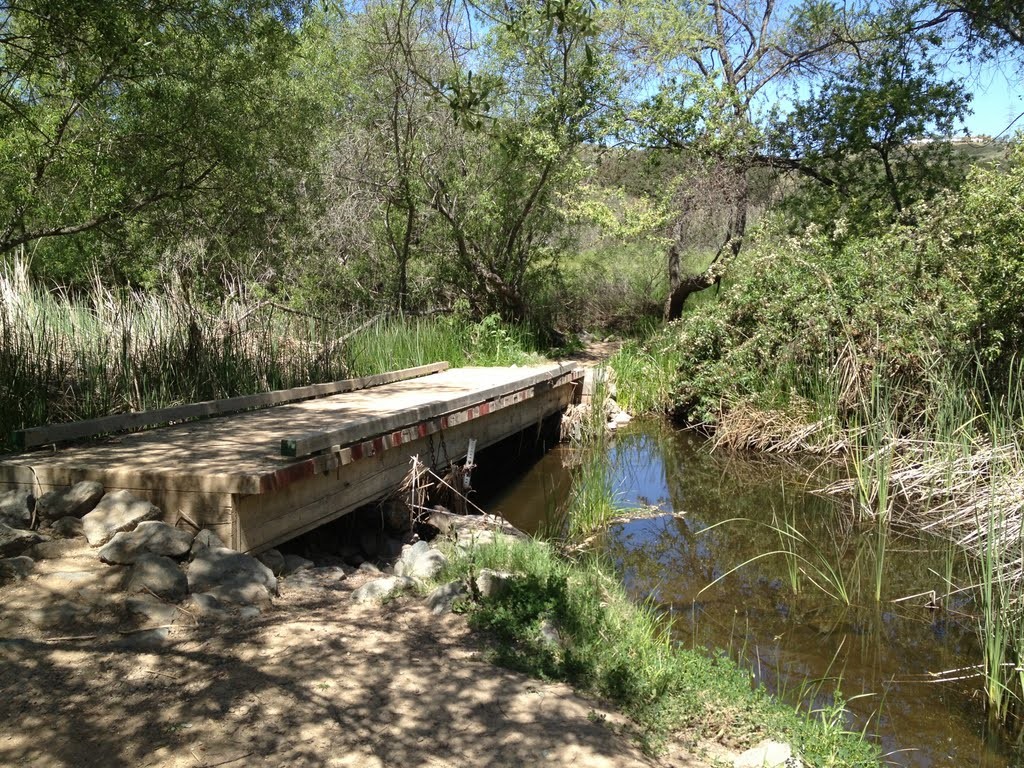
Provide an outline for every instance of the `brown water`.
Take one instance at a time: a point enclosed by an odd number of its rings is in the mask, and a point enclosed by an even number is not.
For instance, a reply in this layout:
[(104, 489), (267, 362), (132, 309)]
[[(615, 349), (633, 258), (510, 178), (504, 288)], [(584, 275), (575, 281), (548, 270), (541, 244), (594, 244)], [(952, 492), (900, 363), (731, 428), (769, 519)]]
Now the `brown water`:
[[(652, 599), (673, 615), (676, 636), (684, 644), (725, 650), (751, 670), (753, 679), (790, 701), (812, 707), (830, 707), (838, 687), (846, 701), (848, 726), (876, 737), (891, 764), (901, 766), (977, 766), (988, 768), (1022, 765), (1020, 757), (987, 723), (979, 696), (980, 680), (940, 682), (941, 673), (977, 664), (980, 659), (969, 600), (963, 597), (942, 600), (942, 608), (929, 607), (932, 592), (945, 595), (947, 582), (968, 583), (960, 556), (943, 542), (918, 532), (891, 533), (880, 550), (876, 528), (853, 528), (841, 503), (809, 492), (827, 479), (795, 463), (712, 454), (701, 439), (649, 422), (619, 432), (608, 450), (607, 478), (622, 508), (642, 506), (683, 515), (659, 514), (613, 526), (601, 545), (636, 599)], [(558, 446), (496, 495), (481, 500), (523, 529), (534, 530), (557, 514), (572, 492), (572, 449)], [(881, 600), (875, 601), (876, 563), (882, 559)], [(781, 534), (777, 530), (799, 530), (802, 541)]]

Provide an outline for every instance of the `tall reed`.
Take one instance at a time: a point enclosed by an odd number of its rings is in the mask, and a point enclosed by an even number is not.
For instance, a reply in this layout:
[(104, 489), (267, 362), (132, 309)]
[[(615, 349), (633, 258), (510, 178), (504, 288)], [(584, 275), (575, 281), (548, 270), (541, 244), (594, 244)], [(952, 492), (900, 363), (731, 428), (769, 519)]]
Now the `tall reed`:
[(339, 332), (312, 318), (282, 310), (279, 306), (232, 293), (213, 306), (193, 303), (172, 284), (161, 294), (110, 289), (97, 282), (82, 295), (46, 288), (32, 281), (26, 263), (15, 261), (0, 265), (0, 403), (0, 445), (5, 444), (13, 430), (46, 423), (64, 422), (181, 403), (257, 392), (344, 377), (347, 372), (341, 345), (333, 342)]

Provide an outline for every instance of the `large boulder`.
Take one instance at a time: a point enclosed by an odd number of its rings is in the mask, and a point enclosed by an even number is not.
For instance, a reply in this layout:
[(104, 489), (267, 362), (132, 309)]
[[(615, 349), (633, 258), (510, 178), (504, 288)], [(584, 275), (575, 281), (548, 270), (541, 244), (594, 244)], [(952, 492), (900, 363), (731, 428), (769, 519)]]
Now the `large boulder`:
[(188, 580), (176, 562), (168, 557), (150, 554), (142, 554), (137, 558), (128, 575), (126, 590), (130, 593), (147, 593), (172, 602), (181, 601), (188, 594)]
[(192, 534), (173, 527), (161, 521), (143, 521), (133, 531), (116, 533), (98, 552), (99, 558), (104, 562), (112, 564), (132, 564), (142, 555), (147, 553), (171, 557), (181, 557), (189, 553), (193, 540)]
[(101, 483), (94, 481), (82, 481), (68, 488), (50, 491), (40, 496), (37, 502), (37, 512), (42, 519), (53, 520), (68, 516), (80, 518), (93, 510), (104, 496), (104, 489)]
[(0, 522), (13, 528), (23, 529), (31, 526), (33, 512), (37, 502), (31, 491), (23, 490), (13, 490), (0, 493)]
[(254, 557), (223, 547), (205, 547), (198, 550), (188, 568), (188, 586), (193, 593), (208, 593), (221, 602), (239, 605), (269, 605), (271, 596), (278, 594), (277, 578), (270, 569)]
[(0, 522), (0, 558), (16, 557), (37, 543), (44, 540), (43, 536), (33, 531), (13, 528)]
[(106, 494), (95, 508), (83, 517), (83, 531), (90, 545), (96, 547), (106, 544), (116, 533), (134, 530), (139, 523), (149, 520), (155, 520), (161, 516), (161, 510), (148, 501), (138, 498), (125, 489)]

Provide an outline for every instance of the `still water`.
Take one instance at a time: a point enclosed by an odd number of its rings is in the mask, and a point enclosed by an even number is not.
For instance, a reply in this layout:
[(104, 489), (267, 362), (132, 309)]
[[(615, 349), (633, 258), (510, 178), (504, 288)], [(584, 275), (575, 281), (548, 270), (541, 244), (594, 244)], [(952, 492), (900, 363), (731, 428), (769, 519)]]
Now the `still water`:
[[(813, 707), (829, 706), (838, 687), (846, 701), (850, 729), (865, 729), (879, 741), (891, 764), (899, 766), (973, 766), (999, 768), (1023, 764), (1008, 744), (987, 726), (976, 679), (946, 681), (980, 660), (970, 602), (964, 596), (948, 598), (949, 585), (970, 583), (960, 554), (941, 541), (918, 532), (900, 531), (881, 537), (876, 527), (854, 527), (844, 503), (811, 492), (829, 481), (823, 472), (791, 462), (711, 453), (703, 440), (658, 423), (642, 423), (618, 432), (608, 449), (607, 478), (622, 509), (645, 508), (648, 516), (613, 525), (599, 546), (616, 567), (634, 598), (654, 601), (672, 616), (676, 639), (689, 646), (725, 650), (751, 670), (752, 678), (788, 700)], [(534, 531), (555, 517), (572, 494), (574, 450), (560, 445), (483, 503), (526, 531)]]

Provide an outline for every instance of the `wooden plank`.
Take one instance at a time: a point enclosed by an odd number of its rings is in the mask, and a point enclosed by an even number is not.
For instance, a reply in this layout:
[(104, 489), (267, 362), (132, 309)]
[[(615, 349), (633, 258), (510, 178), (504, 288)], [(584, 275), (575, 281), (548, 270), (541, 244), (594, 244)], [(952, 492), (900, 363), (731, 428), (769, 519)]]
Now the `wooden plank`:
[[(389, 451), (355, 463), (342, 471), (309, 478), (270, 495), (234, 496), (233, 507), (239, 534), (234, 546), (242, 551), (259, 552), (324, 524), (387, 494), (402, 481), (409, 468), (409, 457), (417, 453), (429, 462), (429, 441), (425, 438), (402, 445), (403, 450)], [(464, 456), (471, 438), (477, 439), (478, 450), (528, 428), (543, 418), (565, 408), (574, 395), (573, 388), (564, 386), (549, 390), (521, 403), (521, 407), (507, 409), (444, 429), (444, 436), (450, 460), (456, 461)]]
[(108, 433), (156, 426), (173, 421), (222, 415), (348, 392), (421, 377), (447, 370), (449, 365), (446, 361), (375, 375), (264, 393), (196, 403), (134, 413), (123, 414), (64, 424), (55, 424), (21, 430), (14, 433), (14, 444), (21, 450), (61, 442), (91, 437)]
[(532, 375), (496, 386), (479, 390), (451, 399), (430, 401), (394, 414), (364, 420), (332, 430), (307, 433), (281, 440), (281, 454), (290, 457), (300, 457), (336, 446), (348, 445), (364, 439), (367, 435), (380, 435), (400, 430), (404, 428), (536, 386), (551, 387), (554, 380), (567, 376), (577, 375), (578, 367), (574, 364), (557, 364)]

